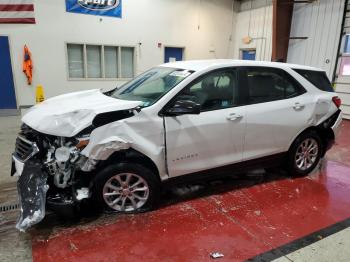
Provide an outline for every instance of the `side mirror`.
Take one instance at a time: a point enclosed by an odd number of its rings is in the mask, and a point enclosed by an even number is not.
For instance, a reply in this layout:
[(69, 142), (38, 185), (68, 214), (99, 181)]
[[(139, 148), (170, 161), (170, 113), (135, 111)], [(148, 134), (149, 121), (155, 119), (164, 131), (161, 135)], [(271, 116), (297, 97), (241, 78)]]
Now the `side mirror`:
[(201, 107), (200, 104), (198, 104), (190, 100), (178, 100), (173, 104), (174, 105), (166, 110), (166, 115), (171, 116), (175, 116), (189, 114), (200, 114)]

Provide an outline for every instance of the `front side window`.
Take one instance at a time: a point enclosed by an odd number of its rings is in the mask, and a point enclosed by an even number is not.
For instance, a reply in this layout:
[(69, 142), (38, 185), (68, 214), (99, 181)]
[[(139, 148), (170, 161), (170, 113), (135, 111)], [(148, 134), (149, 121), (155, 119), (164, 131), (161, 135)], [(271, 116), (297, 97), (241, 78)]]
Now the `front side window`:
[(162, 67), (157, 67), (159, 68), (154, 68), (140, 75), (131, 81), (122, 86), (121, 88), (114, 91), (111, 96), (118, 99), (139, 101), (143, 101), (143, 107), (149, 106), (153, 104), (173, 88), (190, 75), (191, 75), (192, 71), (181, 69)]
[(299, 84), (292, 80), (290, 76), (285, 72), (281, 70), (272, 68), (247, 68), (246, 70), (248, 89), (248, 96), (249, 104), (263, 103), (266, 102), (273, 101), (290, 98), (297, 96), (303, 92)]
[(201, 111), (217, 110), (237, 106), (238, 104), (238, 88), (236, 70), (232, 69), (221, 71), (212, 72), (206, 75), (188, 86), (178, 95), (178, 99), (187, 99), (195, 102), (201, 105)]

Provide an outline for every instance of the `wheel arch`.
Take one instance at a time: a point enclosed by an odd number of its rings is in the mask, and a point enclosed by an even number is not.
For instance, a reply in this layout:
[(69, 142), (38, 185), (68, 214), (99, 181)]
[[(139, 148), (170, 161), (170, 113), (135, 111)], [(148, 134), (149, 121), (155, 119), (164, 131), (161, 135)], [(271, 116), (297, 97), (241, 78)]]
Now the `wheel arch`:
[(138, 151), (132, 148), (130, 148), (126, 150), (116, 151), (110, 155), (108, 159), (101, 161), (98, 167), (101, 170), (110, 165), (113, 164), (124, 162), (132, 163), (136, 163), (143, 166), (147, 168), (154, 173), (159, 182), (161, 181), (160, 177), (160, 173), (158, 168), (156, 164), (154, 163), (152, 159)]
[(329, 147), (329, 143), (335, 139), (335, 135), (333, 131), (330, 127), (324, 127), (323, 124), (321, 124), (317, 126), (312, 126), (305, 129), (299, 132), (293, 139), (290, 143), (288, 148), (288, 152), (290, 150), (293, 144), (296, 140), (297, 138), (303, 134), (311, 131), (315, 131), (320, 137), (322, 142), (322, 152), (321, 156), (323, 157)]

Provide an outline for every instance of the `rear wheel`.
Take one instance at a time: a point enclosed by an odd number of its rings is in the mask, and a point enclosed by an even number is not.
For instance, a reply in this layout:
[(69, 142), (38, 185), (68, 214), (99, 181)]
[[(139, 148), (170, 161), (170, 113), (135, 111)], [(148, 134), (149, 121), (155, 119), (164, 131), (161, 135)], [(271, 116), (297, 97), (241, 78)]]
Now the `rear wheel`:
[(155, 205), (159, 197), (160, 187), (159, 182), (154, 174), (148, 169), (138, 164), (125, 163), (109, 166), (98, 174), (97, 174), (94, 185), (93, 196), (94, 199), (97, 204), (104, 207), (109, 210), (127, 213), (133, 213), (145, 211), (152, 209)]
[(302, 134), (295, 140), (288, 153), (287, 169), (288, 173), (294, 176), (303, 176), (309, 174), (318, 164), (321, 157), (323, 148), (322, 147), (322, 143), (320, 138), (318, 134), (314, 131), (309, 131)]

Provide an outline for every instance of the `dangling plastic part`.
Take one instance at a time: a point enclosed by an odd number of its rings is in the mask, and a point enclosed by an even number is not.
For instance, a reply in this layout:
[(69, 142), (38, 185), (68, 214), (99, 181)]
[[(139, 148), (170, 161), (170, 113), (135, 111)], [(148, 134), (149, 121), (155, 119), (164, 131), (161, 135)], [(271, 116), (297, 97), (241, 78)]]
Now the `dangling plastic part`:
[(48, 189), (47, 180), (47, 174), (42, 171), (42, 165), (38, 161), (30, 160), (25, 163), (23, 171), (17, 183), (17, 188), (19, 196), (20, 204), (20, 215), (16, 225), (16, 228), (23, 232), (32, 226), (40, 222), (45, 216), (46, 193)]

